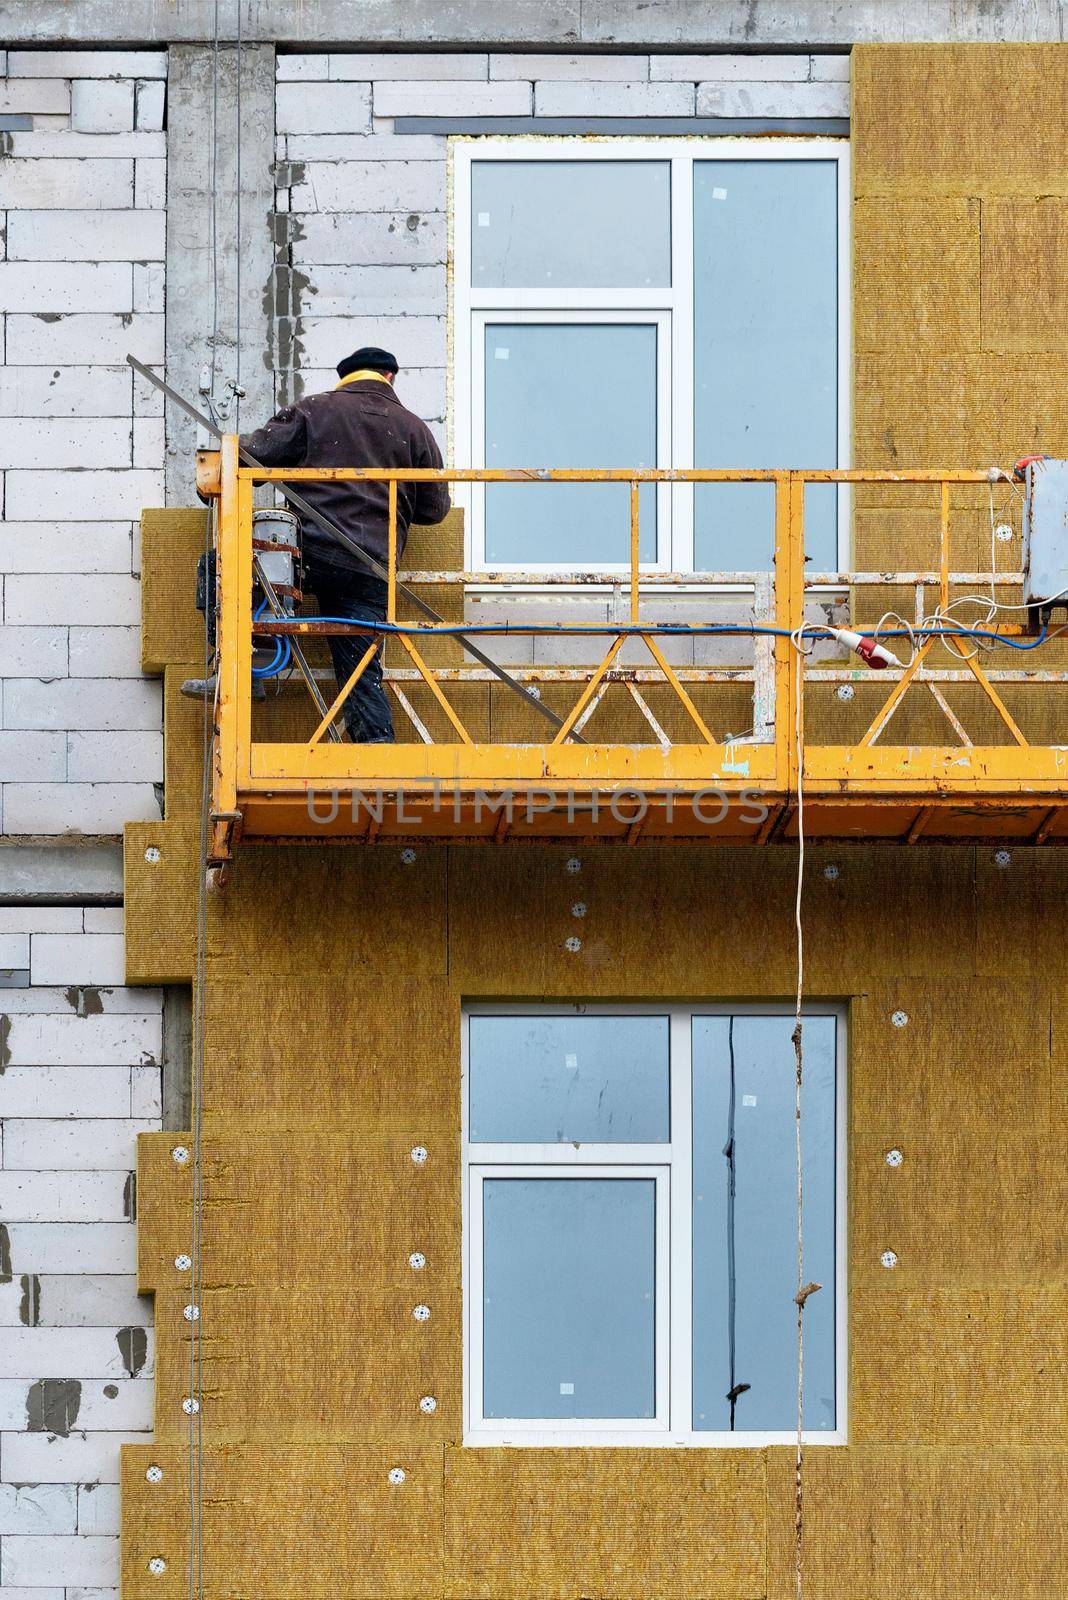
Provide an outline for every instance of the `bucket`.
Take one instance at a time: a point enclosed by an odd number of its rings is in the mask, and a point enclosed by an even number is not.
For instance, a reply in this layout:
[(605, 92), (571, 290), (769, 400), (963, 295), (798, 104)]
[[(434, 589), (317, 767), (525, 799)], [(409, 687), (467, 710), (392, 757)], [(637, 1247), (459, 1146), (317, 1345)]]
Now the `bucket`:
[(265, 576), (287, 613), (294, 614), (302, 599), (300, 585), (300, 521), (294, 514), (284, 510), (270, 508), (254, 511), (252, 519), (252, 546)]

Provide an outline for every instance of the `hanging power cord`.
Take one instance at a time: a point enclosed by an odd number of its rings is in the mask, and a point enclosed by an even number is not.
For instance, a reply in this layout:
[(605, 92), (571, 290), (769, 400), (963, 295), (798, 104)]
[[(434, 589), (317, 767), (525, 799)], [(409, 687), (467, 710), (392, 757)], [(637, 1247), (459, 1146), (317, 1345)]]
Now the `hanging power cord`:
[(803, 1067), (803, 1035), (802, 1012), (804, 961), (802, 910), (804, 867), (803, 759), (804, 749), (802, 720), (803, 708), (802, 690), (805, 626), (803, 622), (792, 639), (797, 653), (795, 717), (797, 784), (798, 853), (794, 912), (796, 948), (795, 1026), (792, 1034), (795, 1056), (795, 1157), (796, 1175), (797, 1275), (796, 1365), (797, 1369), (795, 1475), (795, 1600), (803, 1600), (803, 1398), (804, 1308), (807, 1297), (804, 1293), (803, 1206), (803, 1175), (801, 1122)]
[(803, 1491), (804, 1313), (808, 1298), (822, 1287), (819, 1283), (805, 1282), (803, 1217), (804, 1211), (802, 1124), (804, 948), (802, 909), (805, 857), (803, 765), (804, 757), (803, 715), (803, 665), (806, 654), (805, 639), (825, 636), (826, 630), (816, 625), (802, 623), (790, 637), (799, 657), (796, 676), (795, 725), (797, 780), (798, 853), (794, 911), (796, 952), (795, 1026), (792, 1034), (795, 1056), (795, 1143), (797, 1236), (796, 1349), (797, 1376), (795, 1466), (795, 1600), (803, 1600), (803, 1554), (804, 1544)]

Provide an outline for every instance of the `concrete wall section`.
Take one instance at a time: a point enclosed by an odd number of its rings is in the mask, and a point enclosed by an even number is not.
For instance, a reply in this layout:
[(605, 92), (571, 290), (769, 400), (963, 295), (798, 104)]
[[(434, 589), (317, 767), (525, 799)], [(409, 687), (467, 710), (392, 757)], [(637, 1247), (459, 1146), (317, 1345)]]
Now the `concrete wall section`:
[[(402, 47), (413, 43), (478, 45), (487, 39), (522, 47), (589, 47), (642, 43), (681, 48), (840, 45), (872, 40), (1052, 41), (1064, 38), (1064, 0), (929, 0), (921, 6), (906, 0), (842, 0), (831, 7), (822, 0), (800, 0), (789, 6), (764, 0), (648, 0), (645, 5), (628, 7), (611, 0), (432, 0), (415, 10), (401, 0), (364, 0), (359, 9), (359, 33), (365, 42)], [(179, 8), (162, 0), (130, 0), (119, 10), (112, 0), (83, 0), (73, 16), (68, 0), (37, 0), (33, 6), (8, 2), (0, 13), (7, 38), (25, 43), (208, 40), (216, 24), (212, 0), (189, 0)], [(299, 44), (335, 44), (352, 39), (352, 0), (321, 0), (313, 7), (295, 7), (286, 0), (263, 0), (242, 17), (245, 39)], [(224, 8), (220, 21), (226, 39), (234, 37), (235, 8)]]
[(139, 518), (142, 505), (162, 500), (163, 418), (158, 396), (134, 379), (124, 360), (128, 349), (155, 363), (163, 356), (165, 54), (144, 50), (42, 59), (11, 51), (0, 84), (0, 107), (28, 120), (28, 129), (1, 134), (0, 203), (5, 225), (0, 255), (0, 481), (3, 497), (0, 549), (4, 627), (0, 655), (3, 830), (10, 835), (116, 834), (125, 819), (159, 814), (153, 786), (162, 776), (159, 690), (139, 677)]
[(151, 1303), (136, 1293), (135, 1240), (135, 1135), (160, 1128), (161, 992), (124, 988), (121, 907), (0, 905), (0, 966), (20, 985), (0, 992), (0, 1369), (0, 1596), (109, 1600), (119, 1592), (119, 1445), (146, 1438), (152, 1415)]
[[(275, 114), (274, 51), (269, 45), (242, 49), (239, 76), (237, 51), (184, 45), (171, 50), (168, 95), (169, 180), (167, 193), (168, 247), (166, 346), (168, 381), (195, 402), (205, 368), (211, 376), (216, 403), (229, 403), (230, 426), (271, 413), (274, 397), (274, 354), (271, 333), (271, 271), (273, 259), (270, 225), (273, 191), (270, 166)], [(189, 503), (193, 496), (192, 452), (196, 443), (196, 425), (177, 408), (167, 408), (167, 495), (169, 503)], [(247, 400), (238, 406), (228, 386), (238, 382), (247, 392)]]

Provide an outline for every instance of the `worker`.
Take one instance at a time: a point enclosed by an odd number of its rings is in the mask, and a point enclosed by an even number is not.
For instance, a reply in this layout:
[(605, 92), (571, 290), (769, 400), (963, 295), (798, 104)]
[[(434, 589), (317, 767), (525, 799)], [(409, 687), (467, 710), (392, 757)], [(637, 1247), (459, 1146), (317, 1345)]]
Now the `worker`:
[[(441, 452), (428, 426), (404, 406), (393, 388), (399, 365), (393, 354), (376, 347), (362, 347), (338, 363), (339, 384), (333, 389), (287, 405), (262, 427), (240, 438), (241, 447), (266, 467), (442, 467)], [(388, 584), (309, 518), (303, 524), (304, 587), (316, 597), (321, 615), (361, 622), (385, 622)], [(301, 496), (384, 567), (388, 560), (388, 484), (381, 481), (300, 482)], [(346, 700), (342, 713), (352, 741), (362, 743), (394, 742), (391, 710), (382, 684), (381, 645)], [(451, 506), (445, 482), (401, 483), (397, 493), (397, 555), (403, 552), (410, 523), (439, 524)], [(367, 635), (330, 636), (329, 644), (339, 687), (347, 681), (368, 647)], [(182, 689), (191, 694), (214, 691), (214, 683), (191, 679)]]

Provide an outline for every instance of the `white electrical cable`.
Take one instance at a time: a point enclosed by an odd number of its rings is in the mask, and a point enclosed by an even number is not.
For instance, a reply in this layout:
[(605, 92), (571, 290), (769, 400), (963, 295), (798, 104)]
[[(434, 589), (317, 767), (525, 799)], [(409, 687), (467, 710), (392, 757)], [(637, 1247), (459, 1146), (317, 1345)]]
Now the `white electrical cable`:
[(804, 1276), (804, 1249), (803, 1210), (804, 1202), (801, 1103), (803, 1067), (802, 1029), (802, 1009), (804, 982), (804, 947), (802, 913), (805, 856), (803, 767), (804, 755), (802, 686), (806, 628), (819, 626), (802, 622), (791, 636), (791, 642), (798, 654), (796, 680), (795, 725), (797, 785), (798, 853), (794, 913), (796, 952), (795, 1026), (793, 1036), (795, 1055), (795, 1149), (797, 1237), (797, 1286), (795, 1300), (797, 1311), (796, 1358), (797, 1371), (795, 1474), (795, 1600), (803, 1600), (803, 1383), (804, 1361), (804, 1311), (807, 1298)]
[[(871, 633), (877, 641), (885, 624), (893, 623), (904, 629), (909, 638), (912, 655), (906, 666), (911, 666), (917, 650), (916, 637), (945, 626), (969, 628), (987, 628), (995, 623), (1000, 613), (1031, 612), (1035, 607), (1025, 603), (1012, 603), (997, 599), (996, 519), (994, 501), (994, 475), (989, 479), (989, 508), (991, 539), (990, 594), (961, 595), (926, 614), (919, 621), (911, 623), (895, 612), (885, 612)], [(970, 649), (965, 650), (963, 635), (956, 635), (953, 649), (963, 660), (974, 659), (982, 652), (991, 651), (997, 646), (994, 639), (974, 639)], [(1009, 474), (1000, 469), (991, 469), (992, 474), (997, 470), (1001, 481), (1008, 483), (1011, 492), (1023, 503), (1021, 492)], [(983, 615), (962, 619), (955, 614), (962, 606), (978, 606)], [(1068, 593), (1068, 585), (1046, 602), (1050, 603), (1064, 598)]]

